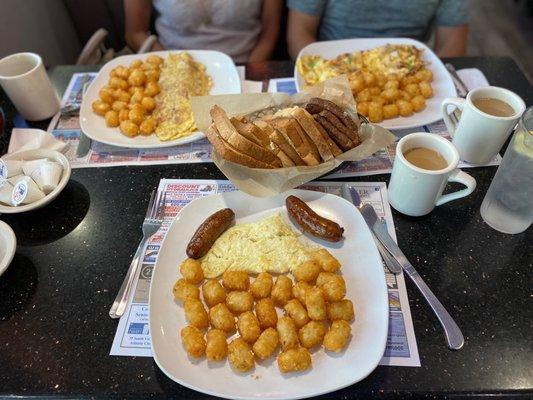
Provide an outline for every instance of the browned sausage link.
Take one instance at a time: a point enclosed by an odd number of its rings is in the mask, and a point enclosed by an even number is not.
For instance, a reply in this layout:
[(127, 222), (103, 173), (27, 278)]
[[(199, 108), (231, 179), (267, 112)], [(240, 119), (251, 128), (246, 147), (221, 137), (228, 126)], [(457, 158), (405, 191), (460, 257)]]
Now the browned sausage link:
[(194, 259), (198, 259), (205, 255), (219, 236), (231, 225), (234, 220), (235, 216), (234, 212), (229, 207), (216, 212), (207, 218), (198, 228), (191, 239), (187, 247), (186, 252), (187, 256)]
[(286, 198), (286, 207), (290, 216), (294, 219), (301, 228), (312, 235), (332, 242), (337, 242), (341, 240), (344, 229), (335, 222), (321, 216), (316, 213), (302, 200), (295, 196), (292, 195)]

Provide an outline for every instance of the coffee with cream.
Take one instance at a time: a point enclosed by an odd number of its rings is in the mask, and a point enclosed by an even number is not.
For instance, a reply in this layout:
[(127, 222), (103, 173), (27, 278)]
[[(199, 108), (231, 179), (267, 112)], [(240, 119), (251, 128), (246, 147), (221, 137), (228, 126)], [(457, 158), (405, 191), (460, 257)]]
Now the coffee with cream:
[(474, 100), (472, 102), (476, 108), (488, 114), (499, 117), (510, 117), (515, 115), (515, 110), (509, 104), (504, 101), (494, 98), (485, 97), (481, 97)]
[(420, 168), (428, 170), (440, 170), (446, 168), (448, 164), (444, 157), (438, 152), (434, 150), (422, 147), (417, 147), (406, 150), (403, 154), (406, 160), (413, 165)]

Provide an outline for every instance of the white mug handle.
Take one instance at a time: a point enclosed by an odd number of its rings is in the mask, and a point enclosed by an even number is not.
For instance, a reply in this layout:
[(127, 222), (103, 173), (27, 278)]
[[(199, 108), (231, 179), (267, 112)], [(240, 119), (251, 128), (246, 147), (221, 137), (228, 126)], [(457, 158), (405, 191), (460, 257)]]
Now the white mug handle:
[(466, 100), (462, 98), (445, 98), (441, 105), (441, 110), (444, 121), (447, 128), (451, 136), (453, 137), (456, 131), (457, 125), (450, 117), (448, 113), (448, 106), (453, 105), (457, 107), (462, 112), (466, 104)]
[(474, 178), (459, 169), (457, 169), (452, 172), (448, 178), (448, 182), (457, 182), (462, 184), (466, 186), (466, 188), (449, 194), (443, 195), (439, 198), (437, 200), (435, 204), (439, 206), (447, 202), (461, 198), (466, 196), (470, 194), (475, 190), (476, 186), (476, 182)]

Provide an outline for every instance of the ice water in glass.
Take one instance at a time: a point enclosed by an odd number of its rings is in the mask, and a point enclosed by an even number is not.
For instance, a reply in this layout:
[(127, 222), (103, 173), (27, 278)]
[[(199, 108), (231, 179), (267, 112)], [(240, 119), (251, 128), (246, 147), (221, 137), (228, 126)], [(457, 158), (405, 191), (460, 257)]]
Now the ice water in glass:
[(502, 161), (482, 203), (480, 213), (485, 222), (496, 230), (506, 233), (515, 234), (525, 231), (533, 221), (533, 107), (529, 107), (524, 113), (518, 124), (518, 127), (507, 149)]

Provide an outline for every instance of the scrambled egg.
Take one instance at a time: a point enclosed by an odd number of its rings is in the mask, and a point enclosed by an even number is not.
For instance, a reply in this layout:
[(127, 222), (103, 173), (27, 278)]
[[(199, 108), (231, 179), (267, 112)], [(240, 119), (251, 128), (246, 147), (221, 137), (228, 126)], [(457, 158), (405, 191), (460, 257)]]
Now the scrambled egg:
[(196, 61), (186, 52), (169, 54), (162, 66), (159, 81), (161, 92), (156, 98), (157, 106), (153, 114), (158, 122), (156, 133), (160, 140), (167, 141), (191, 134), (196, 128), (189, 101), (191, 97), (205, 95), (209, 93), (212, 86), (212, 79), (207, 73), (204, 65)]
[(425, 66), (421, 56), (423, 51), (412, 45), (386, 45), (368, 50), (350, 53), (341, 54), (337, 58), (328, 60), (318, 56), (303, 56), (297, 60), (297, 66), (298, 70), (305, 80), (307, 85), (312, 85), (321, 82), (330, 77), (345, 74), (349, 75), (358, 71), (377, 73), (382, 73), (386, 75), (397, 74), (399, 78), (415, 72)]
[(285, 273), (311, 258), (309, 252), (313, 248), (303, 245), (298, 238), (299, 234), (293, 231), (283, 220), (279, 214), (275, 214), (253, 223), (240, 224), (230, 228), (219, 237), (208, 252), (201, 260), (201, 264), (205, 278), (212, 278), (220, 276), (227, 270), (244, 270), (255, 275), (265, 271), (275, 273)]

